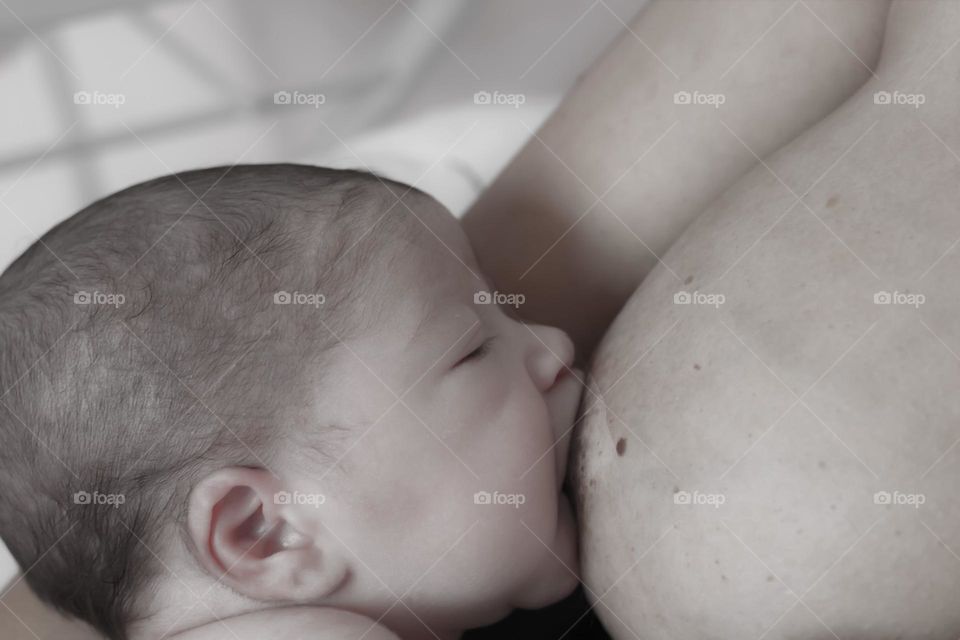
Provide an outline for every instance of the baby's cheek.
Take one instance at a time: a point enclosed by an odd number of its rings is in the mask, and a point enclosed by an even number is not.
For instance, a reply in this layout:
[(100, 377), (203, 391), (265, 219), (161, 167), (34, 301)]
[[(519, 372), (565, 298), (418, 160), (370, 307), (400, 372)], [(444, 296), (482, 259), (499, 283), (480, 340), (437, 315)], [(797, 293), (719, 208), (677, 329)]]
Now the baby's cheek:
[(499, 374), (495, 367), (491, 368), (459, 380), (457, 386), (450, 396), (457, 400), (458, 409), (465, 420), (471, 423), (478, 424), (482, 423), (495, 424), (500, 421), (500, 414), (508, 410), (511, 404), (509, 381), (507, 377)]
[(531, 385), (513, 381), (504, 375), (475, 389), (462, 408), (465, 421), (469, 423), (464, 431), (466, 436), (458, 451), (475, 469), (481, 479), (482, 488), (491, 492), (495, 490), (523, 495), (516, 500), (538, 500), (556, 491), (556, 457), (552, 451), (553, 441), (546, 404)]
[(504, 442), (504, 448), (510, 447), (509, 454), (516, 466), (514, 470), (519, 476), (540, 475), (554, 472), (555, 456), (551, 449), (554, 444), (553, 432), (550, 426), (548, 409), (541, 397), (518, 394), (509, 398), (502, 411), (500, 429)]

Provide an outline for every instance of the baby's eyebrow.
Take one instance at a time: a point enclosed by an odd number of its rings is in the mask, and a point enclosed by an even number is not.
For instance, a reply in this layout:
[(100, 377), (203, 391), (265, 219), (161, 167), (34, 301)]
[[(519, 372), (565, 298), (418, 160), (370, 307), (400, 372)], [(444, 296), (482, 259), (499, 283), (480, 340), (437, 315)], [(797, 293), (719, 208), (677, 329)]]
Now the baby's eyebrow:
[(408, 342), (407, 348), (409, 348), (420, 341), (427, 330), (433, 323), (431, 322), (434, 316), (435, 305), (427, 305), (427, 308), (421, 317), (412, 335)]
[(444, 349), (449, 349), (461, 341), (482, 322), (478, 313), (466, 305), (462, 305), (448, 306), (442, 315), (435, 312), (425, 313), (411, 339), (408, 347), (418, 343), (429, 330), (442, 326), (440, 337), (444, 339)]

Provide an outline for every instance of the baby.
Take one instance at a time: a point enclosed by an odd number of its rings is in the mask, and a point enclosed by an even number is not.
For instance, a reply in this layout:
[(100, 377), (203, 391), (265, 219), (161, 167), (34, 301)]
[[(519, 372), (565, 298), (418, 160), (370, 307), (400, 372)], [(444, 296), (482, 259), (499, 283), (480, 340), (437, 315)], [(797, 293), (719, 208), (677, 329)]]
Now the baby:
[(364, 172), (293, 165), (253, 165), (192, 171), (144, 182), (98, 201), (47, 232), (0, 276), (0, 533), (37, 595), (64, 613), (81, 618), (111, 639), (292, 638), (456, 638), (466, 629), (492, 623), (516, 608), (539, 608), (567, 596), (577, 585), (576, 527), (569, 502), (561, 490), (581, 387), (570, 339), (558, 329), (523, 324), (492, 295), (456, 218), (423, 192)]

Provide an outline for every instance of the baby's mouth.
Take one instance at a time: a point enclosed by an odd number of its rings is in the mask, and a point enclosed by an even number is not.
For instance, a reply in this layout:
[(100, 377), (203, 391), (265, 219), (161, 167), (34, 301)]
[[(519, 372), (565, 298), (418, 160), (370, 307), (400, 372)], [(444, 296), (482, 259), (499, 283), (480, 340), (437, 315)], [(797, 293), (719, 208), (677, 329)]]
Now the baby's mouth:
[(557, 487), (565, 487), (566, 481), (572, 435), (576, 427), (575, 422), (579, 412), (580, 403), (584, 388), (582, 382), (584, 374), (581, 370), (564, 368), (563, 372), (558, 377), (555, 391), (558, 397), (554, 397), (555, 415), (550, 416), (555, 421), (555, 431), (559, 439), (556, 446), (558, 458), (557, 465)]

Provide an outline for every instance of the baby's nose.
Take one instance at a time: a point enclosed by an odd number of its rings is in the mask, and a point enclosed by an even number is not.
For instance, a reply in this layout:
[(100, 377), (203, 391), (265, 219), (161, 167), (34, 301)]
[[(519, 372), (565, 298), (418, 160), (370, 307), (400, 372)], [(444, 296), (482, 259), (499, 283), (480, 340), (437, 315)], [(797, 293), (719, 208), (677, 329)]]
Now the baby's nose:
[(540, 325), (527, 325), (533, 334), (532, 341), (532, 347), (528, 362), (531, 376), (542, 393), (548, 391), (564, 375), (568, 375), (573, 362), (574, 354), (574, 345), (569, 336), (563, 331), (557, 328)]

